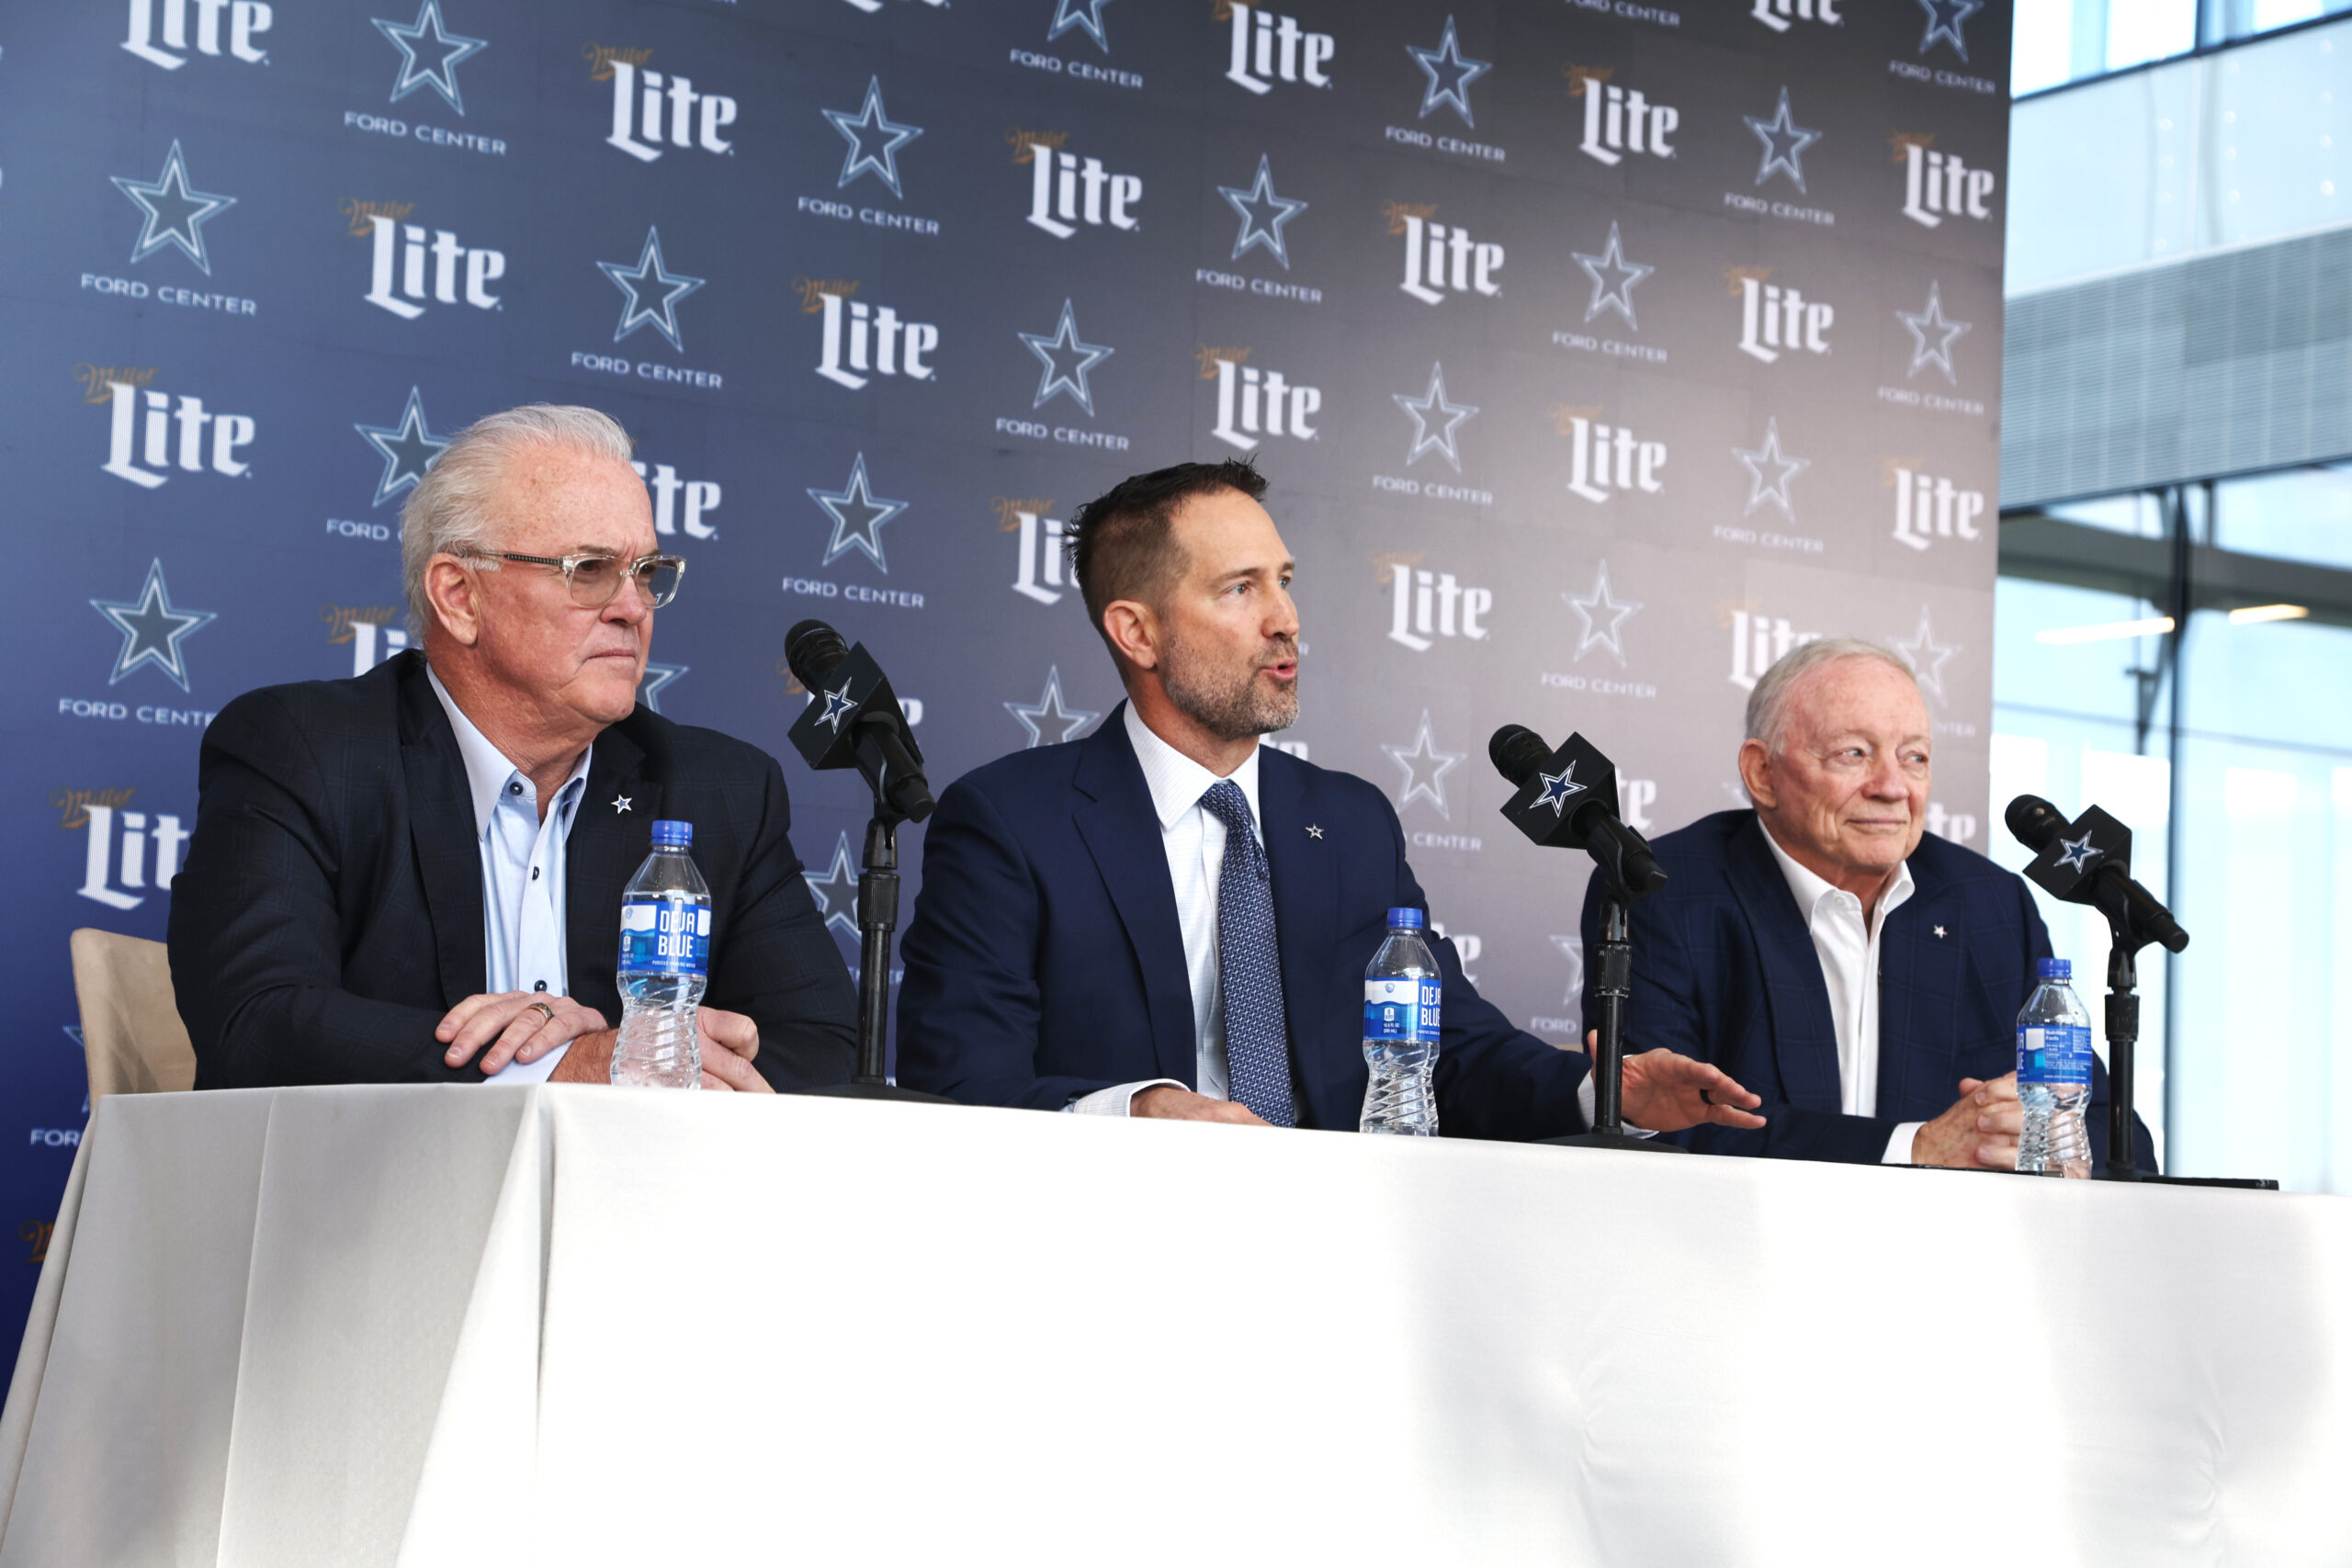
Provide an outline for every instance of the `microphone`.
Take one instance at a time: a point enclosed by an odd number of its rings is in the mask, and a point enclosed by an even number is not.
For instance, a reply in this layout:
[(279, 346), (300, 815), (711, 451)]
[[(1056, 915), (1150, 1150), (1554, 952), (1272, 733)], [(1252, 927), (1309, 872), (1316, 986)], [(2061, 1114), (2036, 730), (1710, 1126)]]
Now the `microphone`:
[(810, 694), (811, 700), (791, 729), (788, 738), (813, 770), (858, 767), (874, 792), (878, 805), (904, 819), (922, 821), (935, 807), (924, 775), (922, 752), (885, 673), (862, 644), (849, 646), (831, 626), (813, 619), (796, 624), (786, 635), (786, 665)]
[(2119, 936), (2133, 931), (2178, 953), (2190, 941), (2165, 906), (2129, 874), (2132, 830), (2098, 807), (2090, 807), (2071, 824), (2053, 804), (2033, 795), (2019, 795), (2007, 807), (2004, 821), (2015, 838), (2037, 852), (2025, 875), (2058, 899), (2098, 907), (2117, 926)]
[(1525, 726), (1505, 725), (1489, 739), (1489, 757), (1500, 774), (1519, 788), (1501, 813), (1537, 844), (1584, 850), (1592, 855), (1612, 885), (1637, 897), (1663, 886), (1667, 879), (1645, 840), (1617, 816), (1615, 771), (1609, 760), (1577, 733), (1555, 750)]

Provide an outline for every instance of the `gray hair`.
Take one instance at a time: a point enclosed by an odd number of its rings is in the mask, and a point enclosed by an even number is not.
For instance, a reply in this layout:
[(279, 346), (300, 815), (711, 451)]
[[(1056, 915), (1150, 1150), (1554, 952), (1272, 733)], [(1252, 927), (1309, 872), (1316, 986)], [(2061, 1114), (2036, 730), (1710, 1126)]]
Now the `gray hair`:
[[(494, 547), (503, 519), (492, 514), (491, 500), (513, 457), (532, 446), (562, 446), (627, 463), (631, 459), (631, 443), (620, 425), (608, 415), (588, 407), (535, 403), (488, 415), (453, 437), (413, 490), (401, 511), (401, 563), (412, 635), (421, 638), (434, 620), (424, 581), (426, 565), (435, 554), (479, 555)], [(498, 561), (483, 558), (481, 567), (496, 570)]]
[(1917, 686), (1917, 674), (1907, 661), (1882, 645), (1849, 637), (1818, 638), (1794, 648), (1776, 660), (1754, 685), (1746, 708), (1746, 738), (1762, 743), (1769, 751), (1777, 750), (1785, 725), (1790, 696), (1794, 687), (1812, 671), (1842, 659), (1861, 658), (1876, 660), (1898, 671)]

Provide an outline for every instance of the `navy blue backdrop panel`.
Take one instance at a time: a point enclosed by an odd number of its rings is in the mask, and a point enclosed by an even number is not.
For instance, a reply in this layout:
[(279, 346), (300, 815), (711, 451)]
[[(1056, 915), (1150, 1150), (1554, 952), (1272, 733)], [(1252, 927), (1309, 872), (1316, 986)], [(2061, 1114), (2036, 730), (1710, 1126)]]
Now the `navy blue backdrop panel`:
[(1500, 722), (1582, 730), (1617, 758), (1627, 818), (1662, 831), (1738, 800), (1732, 759), (1745, 693), (1778, 652), (1832, 632), (1883, 638), (1912, 660), (1932, 702), (1941, 751), (1934, 830), (1984, 846), (2009, 18), (1980, 0), (795, 0), (791, 2), (115, 0), (0, 12), (0, 294), (6, 301), (7, 537), (22, 586), (5, 635), (27, 674), (0, 697), (0, 801), (23, 859), (0, 937), (11, 960), (0, 1215), (22, 1245), (0, 1299), (21, 1312), (87, 1108), (65, 935), (84, 923), (159, 939), (196, 804), (196, 752), (211, 714), (256, 684), (355, 674), (409, 644), (398, 564), (398, 508), (456, 430), (530, 399), (593, 403), (630, 431), (663, 543), (691, 562), (680, 600), (660, 615), (645, 701), (785, 755), (811, 885), (852, 960), (862, 786), (790, 761), (783, 736), (805, 697), (782, 666), (785, 628), (813, 615), (869, 643), (908, 698), (939, 782), (1010, 749), (1084, 736), (1120, 696), (1058, 552), (1070, 511), (1127, 473), (1184, 458), (1253, 457), (1300, 568), (1305, 710), (1280, 743), (1375, 781), (1397, 806), (1435, 913), (1489, 995), (1547, 1039), (1577, 1038), (1579, 867), (1505, 832), (1482, 740)]

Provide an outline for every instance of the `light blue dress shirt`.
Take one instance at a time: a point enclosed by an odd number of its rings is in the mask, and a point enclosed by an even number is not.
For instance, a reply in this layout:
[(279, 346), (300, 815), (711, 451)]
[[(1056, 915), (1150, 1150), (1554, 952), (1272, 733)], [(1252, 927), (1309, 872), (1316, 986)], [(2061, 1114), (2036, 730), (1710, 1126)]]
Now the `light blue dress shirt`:
[[(568, 995), (565, 937), (566, 840), (585, 786), (594, 745), (583, 752), (542, 820), (535, 786), (466, 716), (435, 672), (427, 669), (431, 686), (451, 724), (466, 770), (478, 835), (482, 873), (487, 987), (492, 993), (534, 989), (557, 997)], [(570, 1042), (528, 1065), (512, 1061), (489, 1081), (543, 1082), (568, 1051)]]

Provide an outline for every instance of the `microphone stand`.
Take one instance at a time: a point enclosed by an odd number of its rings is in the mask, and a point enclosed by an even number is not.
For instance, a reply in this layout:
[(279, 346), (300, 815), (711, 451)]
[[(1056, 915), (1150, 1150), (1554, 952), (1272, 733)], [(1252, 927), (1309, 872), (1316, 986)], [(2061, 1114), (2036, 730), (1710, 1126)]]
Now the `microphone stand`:
[(1623, 1124), (1623, 1070), (1625, 1013), (1631, 992), (1633, 953), (1630, 942), (1629, 909), (1637, 894), (1623, 875), (1623, 848), (1611, 839), (1592, 847), (1597, 874), (1603, 879), (1602, 930), (1596, 955), (1597, 1040), (1590, 1069), (1595, 1091), (1593, 1126), (1588, 1133), (1542, 1140), (1545, 1145), (1659, 1152), (1689, 1153), (1682, 1145), (1655, 1136), (1645, 1137), (1627, 1133)]
[[(862, 753), (869, 744), (879, 756), (876, 765), (860, 767), (871, 788), (875, 804), (865, 838), (857, 898), (861, 953), (857, 1055), (853, 1081), (808, 1091), (824, 1097), (940, 1104), (956, 1103), (946, 1098), (897, 1086), (888, 1075), (892, 946), (900, 905), (897, 828), (911, 815), (928, 815), (930, 798), (918, 766), (891, 732), (887, 720), (860, 718)], [(910, 810), (920, 800), (921, 812)]]

